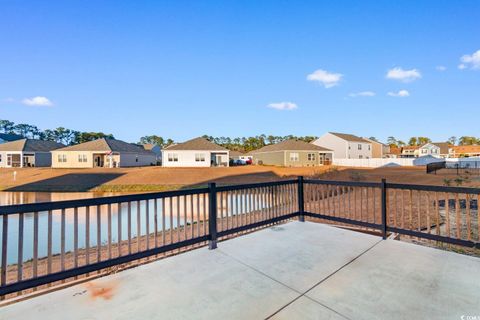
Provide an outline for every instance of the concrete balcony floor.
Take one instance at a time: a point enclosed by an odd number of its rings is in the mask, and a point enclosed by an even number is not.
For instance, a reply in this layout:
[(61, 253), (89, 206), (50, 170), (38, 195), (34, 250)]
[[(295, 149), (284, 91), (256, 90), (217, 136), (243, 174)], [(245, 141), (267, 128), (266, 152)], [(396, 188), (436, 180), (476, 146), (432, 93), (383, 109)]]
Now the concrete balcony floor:
[(10, 305), (0, 308), (0, 319), (229, 319), (459, 319), (463, 316), (480, 316), (480, 259), (393, 240), (382, 240), (378, 237), (314, 223), (289, 222), (281, 225), (219, 243), (218, 249), (209, 251), (205, 248), (195, 250)]

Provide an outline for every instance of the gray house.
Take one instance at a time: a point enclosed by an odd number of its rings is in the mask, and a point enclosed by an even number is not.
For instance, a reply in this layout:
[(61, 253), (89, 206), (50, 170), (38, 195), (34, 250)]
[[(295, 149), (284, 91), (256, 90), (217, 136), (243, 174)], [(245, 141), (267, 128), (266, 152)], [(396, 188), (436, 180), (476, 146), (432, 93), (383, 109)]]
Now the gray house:
[(365, 139), (351, 134), (328, 132), (316, 140), (312, 142), (314, 144), (318, 146), (326, 148), (334, 151), (335, 157), (337, 159), (368, 159), (372, 158), (372, 143)]
[(51, 151), (65, 146), (62, 144), (51, 141), (46, 141), (30, 139), (22, 139), (14, 141), (0, 144), (0, 167), (6, 168), (11, 167), (50, 167), (52, 162)]

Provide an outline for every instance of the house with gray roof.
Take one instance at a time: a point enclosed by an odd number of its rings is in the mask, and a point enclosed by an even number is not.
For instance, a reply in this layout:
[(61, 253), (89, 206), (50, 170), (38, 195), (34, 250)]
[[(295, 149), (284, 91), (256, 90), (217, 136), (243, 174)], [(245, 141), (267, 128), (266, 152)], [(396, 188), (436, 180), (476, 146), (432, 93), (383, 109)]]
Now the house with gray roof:
[(0, 133), (0, 144), (13, 141), (24, 139), (24, 137), (19, 135), (7, 133)]
[(95, 140), (70, 146), (52, 151), (52, 168), (88, 168), (103, 167), (107, 168), (128, 167), (148, 166), (156, 164), (156, 154), (136, 144), (128, 143), (120, 140), (112, 139), (102, 138)]
[(56, 142), (31, 139), (27, 139), (23, 138), (23, 139), (13, 141), (0, 144), (0, 167), (6, 168), (11, 167), (16, 167), (20, 168), (25, 167), (50, 167), (52, 162), (51, 151), (65, 146), (64, 145)]
[(162, 167), (206, 167), (229, 166), (229, 150), (223, 147), (209, 141), (202, 137), (192, 139), (182, 143), (170, 145), (162, 150)]
[(331, 164), (333, 157), (333, 151), (326, 148), (299, 140), (293, 139), (289, 139), (276, 144), (272, 144), (250, 152), (253, 157), (253, 163), (259, 165), (270, 165), (290, 167), (319, 166), (324, 165)]
[(368, 159), (372, 158), (372, 142), (368, 140), (358, 136), (351, 134), (339, 133), (331, 132), (327, 132), (319, 138), (312, 143), (316, 145), (328, 149), (333, 150), (336, 159)]

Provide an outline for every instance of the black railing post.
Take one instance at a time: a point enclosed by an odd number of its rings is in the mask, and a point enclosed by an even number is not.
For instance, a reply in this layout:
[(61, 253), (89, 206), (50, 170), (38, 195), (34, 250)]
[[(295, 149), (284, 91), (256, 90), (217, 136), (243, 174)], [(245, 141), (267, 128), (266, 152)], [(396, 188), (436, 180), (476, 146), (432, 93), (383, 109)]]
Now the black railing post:
[(209, 193), (209, 241), (208, 246), (210, 250), (217, 249), (217, 202), (216, 183), (208, 183)]
[(305, 221), (304, 212), (304, 185), (303, 176), (299, 176), (298, 179), (298, 202), (299, 220), (300, 222), (304, 222)]
[(382, 179), (381, 182), (381, 204), (382, 224), (382, 238), (385, 240), (387, 236), (387, 190), (386, 179)]

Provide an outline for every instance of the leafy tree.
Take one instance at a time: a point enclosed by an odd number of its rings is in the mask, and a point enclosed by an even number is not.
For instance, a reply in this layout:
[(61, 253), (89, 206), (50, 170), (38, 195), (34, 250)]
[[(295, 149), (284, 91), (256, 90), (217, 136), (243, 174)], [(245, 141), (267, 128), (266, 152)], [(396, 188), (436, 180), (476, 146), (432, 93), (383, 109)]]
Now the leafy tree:
[(15, 123), (11, 121), (7, 120), (0, 120), (0, 130), (4, 133), (13, 133), (14, 131), (14, 127)]
[(387, 144), (391, 146), (392, 147), (398, 147), (398, 143), (395, 137), (391, 136), (390, 135), (387, 139)]
[(416, 146), (418, 145), (418, 141), (416, 137), (411, 137), (409, 140), (408, 144), (411, 146)]
[(468, 145), (476, 145), (480, 143), (480, 139), (478, 139), (472, 136), (461, 136), (459, 140), (459, 145), (463, 145), (461, 146)]
[(432, 139), (430, 139), (427, 137), (417, 137), (417, 140), (419, 145), (423, 145), (429, 143), (433, 142), (430, 140)]
[(455, 136), (450, 137), (447, 141), (448, 143), (452, 145), (456, 145), (457, 141), (457, 137)]

